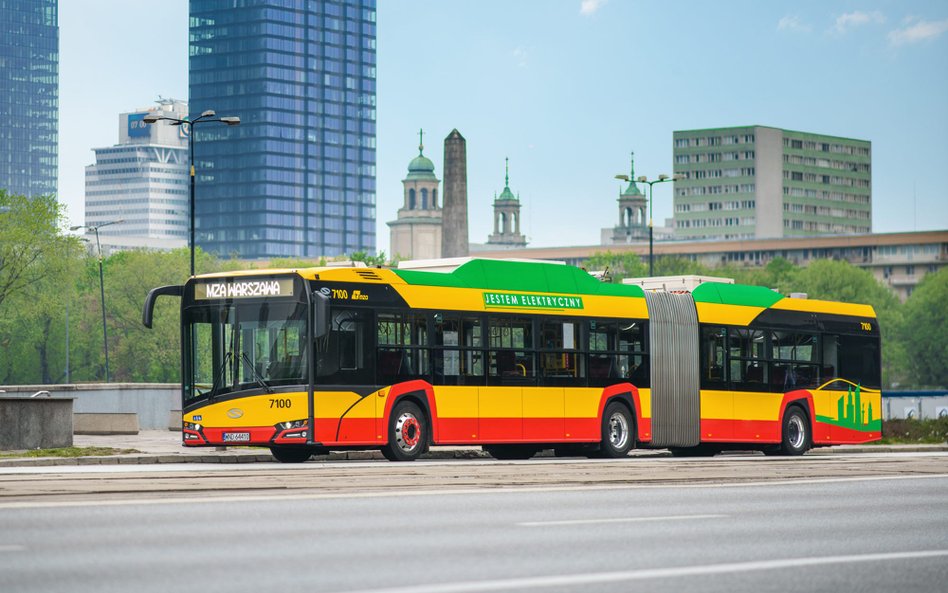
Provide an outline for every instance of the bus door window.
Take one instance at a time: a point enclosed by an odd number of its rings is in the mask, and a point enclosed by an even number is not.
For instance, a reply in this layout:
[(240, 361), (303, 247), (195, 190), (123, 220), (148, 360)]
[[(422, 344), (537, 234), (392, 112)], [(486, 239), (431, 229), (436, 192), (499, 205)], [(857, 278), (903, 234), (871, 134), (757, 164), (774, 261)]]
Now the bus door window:
[(371, 346), (370, 333), (371, 325), (368, 312), (354, 309), (333, 309), (329, 333), (317, 340), (317, 365), (316, 370), (317, 382), (325, 384), (352, 385), (368, 385), (374, 382), (371, 358), (368, 353)]
[(589, 320), (588, 325), (589, 356), (588, 360), (589, 386), (606, 386), (615, 382), (619, 377), (619, 370), (616, 351), (618, 347), (618, 323), (614, 321), (605, 321)]
[(725, 389), (727, 385), (726, 371), (727, 367), (727, 330), (723, 327), (706, 326), (701, 328), (700, 364), (701, 380), (701, 387), (712, 389)]
[(730, 381), (734, 389), (743, 390), (763, 390), (767, 384), (767, 364), (765, 331), (742, 328), (731, 328), (728, 332), (728, 340)]
[(585, 375), (580, 368), (578, 352), (579, 346), (579, 324), (573, 321), (565, 320), (543, 320), (540, 324), (540, 355), (541, 375), (545, 385), (574, 385), (581, 384), (577, 381), (581, 379), (585, 385)]
[(477, 318), (465, 318), (449, 313), (435, 313), (433, 317), (432, 334), (433, 343), (432, 358), (432, 366), (434, 374), (434, 384), (455, 385), (483, 385), (483, 360), (481, 336), (481, 321)]
[(489, 376), (493, 378), (492, 384), (535, 384), (533, 324), (531, 318), (509, 317), (489, 317), (488, 322), (489, 334)]
[(773, 391), (786, 392), (798, 389), (814, 387), (818, 386), (818, 360), (819, 350), (817, 346), (817, 338), (816, 334), (776, 331), (771, 333), (771, 353), (770, 384)]
[(378, 313), (377, 323), (378, 363), (379, 384), (393, 384), (416, 378), (429, 379), (427, 331), (427, 319), (424, 314), (409, 312)]
[(646, 345), (647, 328), (646, 323), (640, 320), (628, 320), (619, 322), (619, 332), (618, 336), (619, 356), (618, 361), (620, 377), (628, 379), (635, 385), (639, 387), (646, 387), (650, 385), (650, 378), (648, 362), (648, 353)]

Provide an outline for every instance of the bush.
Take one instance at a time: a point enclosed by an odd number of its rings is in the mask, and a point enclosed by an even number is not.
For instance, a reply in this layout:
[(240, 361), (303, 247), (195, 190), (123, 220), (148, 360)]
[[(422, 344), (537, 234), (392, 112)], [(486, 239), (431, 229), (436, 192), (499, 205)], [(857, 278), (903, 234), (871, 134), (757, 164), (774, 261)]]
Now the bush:
[(896, 419), (883, 421), (882, 430), (882, 443), (928, 443), (935, 444), (948, 442), (948, 418), (943, 418), (918, 420), (912, 419)]

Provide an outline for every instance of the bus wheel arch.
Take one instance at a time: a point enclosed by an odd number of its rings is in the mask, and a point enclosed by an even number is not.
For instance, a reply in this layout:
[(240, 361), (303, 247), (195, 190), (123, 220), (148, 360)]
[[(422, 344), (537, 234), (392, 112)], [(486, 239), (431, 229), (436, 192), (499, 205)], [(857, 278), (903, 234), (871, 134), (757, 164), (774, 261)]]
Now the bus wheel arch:
[(387, 444), (382, 447), (381, 451), (384, 457), (392, 461), (413, 461), (422, 455), (428, 448), (431, 437), (431, 426), (430, 417), (417, 399), (409, 396), (401, 396), (393, 406), (387, 422)]
[(812, 447), (812, 423), (806, 402), (799, 400), (789, 403), (786, 407), (781, 420), (781, 441), (779, 448), (781, 454), (789, 456), (800, 456)]
[(599, 456), (609, 458), (616, 458), (625, 457), (630, 450), (634, 448), (636, 440), (636, 418), (634, 410), (634, 405), (629, 402), (626, 397), (617, 396), (609, 399), (606, 404), (601, 419), (601, 438)]

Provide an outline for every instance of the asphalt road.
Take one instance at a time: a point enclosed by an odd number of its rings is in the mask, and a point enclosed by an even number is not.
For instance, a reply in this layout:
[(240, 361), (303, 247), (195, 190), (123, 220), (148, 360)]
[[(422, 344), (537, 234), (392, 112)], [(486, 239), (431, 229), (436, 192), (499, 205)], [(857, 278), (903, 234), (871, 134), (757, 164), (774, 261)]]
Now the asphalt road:
[[(946, 591), (948, 579), (948, 466), (945, 455), (920, 455), (836, 462), (811, 469), (811, 473), (835, 471), (838, 477), (795, 477), (794, 461), (747, 458), (684, 461), (668, 459), (654, 466), (635, 459), (612, 462), (535, 461), (522, 463), (462, 462), (400, 464), (358, 463), (268, 467), (264, 464), (235, 468), (88, 468), (9, 468), (0, 473), (0, 592), (273, 591), (408, 593), (503, 591), (699, 591), (703, 593), (746, 591)], [(251, 488), (280, 475), (300, 488)], [(625, 473), (625, 481), (609, 483), (602, 475)], [(577, 478), (563, 483), (540, 479), (544, 475)], [(13, 492), (18, 482), (39, 493)], [(357, 487), (381, 480), (388, 488)], [(485, 481), (470, 484), (471, 477), (485, 474)], [(318, 487), (319, 478), (328, 478), (329, 488)], [(347, 472), (354, 486), (342, 487)], [(245, 487), (225, 488), (236, 480)]]
[(748, 591), (945, 591), (948, 573), (948, 477), (909, 477), (761, 483), (757, 485), (716, 485), (549, 489), (527, 488), (458, 493), (346, 494), (306, 498), (277, 495), (234, 501), (208, 490), (197, 500), (122, 500), (25, 504), (0, 509), (0, 590), (5, 592), (210, 591), (282, 591), (404, 593), (502, 591), (698, 591), (702, 593)]

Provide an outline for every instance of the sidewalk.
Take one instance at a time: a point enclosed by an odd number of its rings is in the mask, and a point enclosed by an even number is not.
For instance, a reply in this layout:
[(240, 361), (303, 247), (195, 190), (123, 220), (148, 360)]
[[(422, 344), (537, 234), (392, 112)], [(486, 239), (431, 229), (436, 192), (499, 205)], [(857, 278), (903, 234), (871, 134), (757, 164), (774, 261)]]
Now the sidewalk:
[[(137, 452), (103, 456), (67, 457), (0, 457), (0, 467), (17, 467), (71, 465), (157, 464), (178, 463), (250, 463), (275, 461), (266, 448), (235, 447), (220, 448), (212, 447), (191, 448), (181, 445), (181, 432), (153, 430), (145, 430), (136, 435), (74, 435), (74, 447), (105, 447), (121, 450), (129, 449)], [(948, 451), (948, 444), (932, 445), (842, 445), (811, 450), (807, 455), (825, 455), (855, 453), (909, 452), (931, 452)], [(434, 446), (424, 457), (430, 459), (489, 458), (478, 446)], [(338, 451), (316, 458), (329, 461), (384, 459), (379, 451)], [(648, 450), (633, 451), (634, 456), (671, 456), (665, 449)], [(552, 454), (547, 451), (539, 456)]]

